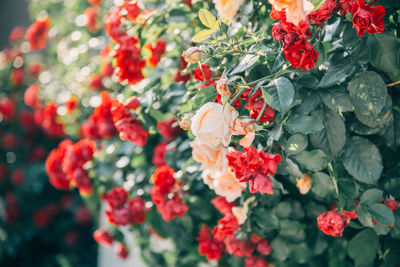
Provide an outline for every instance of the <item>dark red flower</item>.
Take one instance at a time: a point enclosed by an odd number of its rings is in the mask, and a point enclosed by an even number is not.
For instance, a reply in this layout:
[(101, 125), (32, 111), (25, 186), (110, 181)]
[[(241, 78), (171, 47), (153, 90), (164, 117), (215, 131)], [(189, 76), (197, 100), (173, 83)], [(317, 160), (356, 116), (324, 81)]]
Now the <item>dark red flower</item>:
[(17, 87), (21, 86), (24, 82), (25, 78), (25, 74), (23, 68), (16, 68), (12, 70), (10, 77), (11, 82), (13, 86)]
[(145, 222), (147, 209), (146, 209), (144, 200), (138, 197), (138, 198), (133, 199), (129, 200), (128, 205), (129, 208), (131, 213), (131, 219), (130, 224), (133, 225), (140, 223), (144, 223)]
[(213, 199), (212, 200), (211, 202), (216, 209), (223, 215), (225, 216), (227, 215), (231, 215), (232, 213), (232, 209), (235, 205), (234, 202), (228, 202), (225, 198), (221, 196), (218, 196)]
[(230, 235), (227, 239), (225, 239), (224, 243), (226, 247), (226, 251), (230, 254), (235, 256), (236, 257), (245, 257), (243, 256), (251, 257), (255, 249), (255, 245), (250, 240), (244, 241), (237, 239), (234, 235)]
[(129, 84), (132, 85), (137, 83), (144, 79), (144, 77), (142, 73), (142, 69), (145, 65), (145, 61), (141, 57), (141, 51), (139, 47), (139, 41), (137, 38), (129, 36), (122, 36), (119, 40), (119, 46), (115, 51), (115, 63), (117, 68), (116, 70), (116, 74), (120, 82), (128, 81)]
[(251, 257), (247, 257), (245, 260), (245, 267), (268, 267), (268, 261), (265, 259), (260, 257), (252, 256)]
[(126, 11), (127, 12), (126, 16), (131, 20), (135, 22), (137, 17), (139, 16), (140, 12), (140, 8), (138, 5), (137, 1), (126, 1), (123, 6), (123, 7)]
[(194, 76), (196, 80), (204, 82), (206, 81), (210, 81), (212, 76), (212, 72), (209, 66), (210, 65), (205, 64), (201, 64), (194, 72)]
[(259, 241), (258, 242), (256, 249), (260, 254), (265, 255), (269, 255), (271, 252), (271, 247), (269, 243), (266, 239), (263, 239)]
[(352, 20), (353, 24), (353, 28), (356, 28), (358, 36), (362, 36), (366, 31), (371, 34), (383, 32), (385, 28), (383, 18), (386, 13), (385, 8), (381, 5), (375, 7), (371, 7), (370, 5), (364, 3), (364, 0), (358, 0), (352, 4), (352, 8), (353, 18)]
[(314, 48), (307, 40), (303, 39), (299, 39), (299, 40), (295, 42), (291, 45), (284, 48), (283, 52), (286, 58), (291, 64), (295, 68), (300, 68), (304, 69), (309, 70), (314, 67), (318, 59), (319, 54)]
[(86, 206), (79, 206), (75, 211), (75, 219), (78, 224), (83, 225), (87, 225), (91, 222), (92, 216), (91, 218), (91, 214)]
[(168, 147), (168, 142), (162, 142), (158, 144), (157, 145), (154, 150), (152, 161), (153, 165), (158, 166), (160, 166), (166, 163), (165, 159), (166, 149), (167, 145)]
[(331, 210), (331, 211), (326, 212), (321, 214), (317, 217), (317, 221), (319, 229), (326, 234), (329, 235), (336, 237), (342, 237), (345, 226), (345, 222), (344, 219), (342, 215), (336, 211)]
[(14, 42), (21, 39), (22, 38), (23, 38), (25, 31), (26, 30), (22, 27), (15, 27), (12, 31), (9, 36), (9, 40), (10, 42)]
[(40, 62), (33, 62), (29, 67), (29, 73), (32, 77), (37, 78), (40, 73), (41, 73), (43, 68), (43, 64)]
[(39, 50), (43, 50), (46, 46), (47, 45), (48, 33), (50, 26), (51, 21), (47, 18), (41, 18), (43, 19), (39, 19), (32, 24), (27, 30), (25, 36), (26, 40), (29, 42), (31, 51)]
[(326, 22), (328, 20), (332, 13), (335, 8), (337, 0), (326, 0), (323, 4), (322, 6), (321, 6), (316, 10), (312, 12), (308, 15), (310, 19), (314, 21), (315, 23), (322, 24)]
[(207, 225), (203, 224), (199, 233), (199, 235), (196, 239), (199, 243), (199, 254), (205, 256), (209, 260), (220, 260), (221, 258), (225, 253), (225, 247), (223, 243), (218, 241), (211, 237), (209, 228)]
[(115, 247), (115, 253), (120, 259), (124, 259), (128, 258), (129, 254), (129, 253), (125, 245), (121, 243), (117, 243)]
[(165, 52), (166, 48), (166, 44), (167, 45), (165, 41), (161, 39), (159, 39), (154, 47), (153, 46), (151, 43), (146, 44), (143, 48), (144, 49), (148, 50), (150, 53), (150, 55), (148, 59), (147, 60), (148, 65), (153, 68), (156, 67), (162, 56)]
[(3, 118), (4, 120), (9, 122), (13, 120), (15, 114), (16, 108), (15, 104), (11, 99), (7, 98), (0, 98), (0, 114)]
[(239, 227), (238, 221), (237, 221), (236, 217), (232, 214), (228, 214), (218, 221), (218, 225), (213, 229), (212, 234), (215, 239), (220, 242), (224, 240), (226, 238), (234, 234), (235, 232)]
[(113, 188), (107, 195), (107, 199), (108, 203), (111, 208), (118, 208), (123, 206), (126, 202), (129, 196), (127, 191), (123, 188), (122, 187), (118, 188)]
[(23, 184), (25, 175), (24, 176), (24, 172), (20, 169), (15, 169), (11, 174), (11, 181), (14, 186), (19, 186)]
[(103, 246), (108, 247), (112, 245), (114, 240), (114, 238), (105, 230), (101, 229), (97, 229), (93, 234), (93, 238), (95, 239), (97, 243)]
[(98, 30), (97, 21), (98, 13), (97, 9), (92, 7), (88, 7), (85, 11), (86, 21), (86, 26), (89, 30), (90, 32), (94, 33)]
[(181, 131), (180, 126), (179, 128), (178, 120), (175, 116), (171, 118), (164, 121), (160, 121), (157, 123), (157, 127), (163, 137), (168, 140), (172, 140), (176, 139), (179, 135)]

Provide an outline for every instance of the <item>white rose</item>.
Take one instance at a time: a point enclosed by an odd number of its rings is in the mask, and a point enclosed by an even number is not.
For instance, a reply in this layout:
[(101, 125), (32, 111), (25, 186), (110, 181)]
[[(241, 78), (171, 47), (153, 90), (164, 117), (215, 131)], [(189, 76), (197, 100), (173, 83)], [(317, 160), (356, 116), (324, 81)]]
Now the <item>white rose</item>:
[(210, 169), (220, 171), (226, 170), (228, 162), (226, 156), (228, 153), (228, 149), (222, 146), (216, 149), (206, 144), (201, 142), (197, 139), (190, 143), (192, 149), (192, 153), (193, 159), (202, 164), (202, 169)]
[(215, 7), (218, 12), (218, 16), (223, 19), (232, 19), (237, 13), (240, 7), (244, 2), (244, 0), (213, 0)]
[(232, 107), (228, 104), (223, 107), (221, 104), (210, 102), (201, 107), (192, 118), (192, 122), (191, 129), (192, 133), (196, 136), (199, 141), (217, 149), (220, 144), (223, 144), (224, 146), (228, 146), (231, 140), (233, 123), (238, 116), (238, 112)]

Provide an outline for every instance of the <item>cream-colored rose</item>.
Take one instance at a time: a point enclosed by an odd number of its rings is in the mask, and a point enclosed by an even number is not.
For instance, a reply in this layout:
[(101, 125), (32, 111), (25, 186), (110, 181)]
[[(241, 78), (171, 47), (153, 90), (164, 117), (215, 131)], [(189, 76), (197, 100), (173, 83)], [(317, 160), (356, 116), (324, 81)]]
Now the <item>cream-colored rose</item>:
[(238, 181), (232, 173), (228, 171), (225, 172), (216, 174), (214, 177), (213, 186), (214, 184), (214, 190), (216, 194), (225, 197), (228, 202), (231, 202), (239, 198), (246, 187), (246, 183), (239, 183)]
[(284, 9), (286, 10), (286, 14), (287, 22), (291, 22), (297, 26), (299, 22), (306, 19), (308, 14), (313, 11), (314, 7), (314, 5), (308, 0), (269, 0), (269, 1), (274, 8), (278, 11), (282, 11)]
[(244, 207), (233, 207), (232, 210), (233, 215), (235, 216), (239, 224), (240, 225), (241, 225), (246, 221), (248, 212), (248, 207), (246, 206), (242, 206)]
[(218, 16), (223, 19), (227, 19), (231, 20), (237, 13), (240, 7), (244, 2), (244, 0), (213, 0), (215, 7), (218, 12)]
[(190, 143), (192, 149), (192, 153), (193, 159), (202, 164), (202, 170), (206, 169), (218, 171), (222, 171), (226, 170), (228, 162), (226, 156), (228, 152), (227, 148), (220, 146), (216, 149), (206, 144), (201, 142), (197, 139)]
[(228, 104), (224, 106), (217, 103), (209, 102), (200, 108), (193, 117), (192, 120), (191, 130), (193, 134), (197, 137), (198, 141), (206, 144), (216, 149), (222, 144), (225, 146), (228, 146), (231, 140), (233, 123), (238, 116), (238, 112), (232, 107)]
[(202, 173), (201, 177), (204, 183), (212, 190), (214, 190), (214, 176), (215, 172), (211, 170), (204, 170)]
[(250, 147), (255, 138), (255, 130), (254, 121), (250, 119), (237, 119), (234, 121), (233, 132), (234, 134), (245, 135), (240, 141), (240, 145), (246, 148)]
[(296, 185), (298, 188), (301, 194), (307, 194), (311, 187), (311, 177), (306, 174), (304, 174), (304, 177), (296, 179), (297, 183)]

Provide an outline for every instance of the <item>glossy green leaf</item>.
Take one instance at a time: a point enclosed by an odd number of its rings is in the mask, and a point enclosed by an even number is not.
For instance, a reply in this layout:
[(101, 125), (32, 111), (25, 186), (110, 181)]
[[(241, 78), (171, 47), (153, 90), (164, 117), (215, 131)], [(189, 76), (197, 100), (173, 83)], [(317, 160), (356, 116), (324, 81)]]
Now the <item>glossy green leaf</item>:
[(289, 132), (289, 133), (293, 134), (299, 132), (304, 134), (308, 134), (317, 132), (323, 129), (324, 127), (321, 121), (317, 116), (313, 115), (308, 115), (310, 116), (304, 115), (295, 114), (289, 118), (286, 124), (286, 127)]

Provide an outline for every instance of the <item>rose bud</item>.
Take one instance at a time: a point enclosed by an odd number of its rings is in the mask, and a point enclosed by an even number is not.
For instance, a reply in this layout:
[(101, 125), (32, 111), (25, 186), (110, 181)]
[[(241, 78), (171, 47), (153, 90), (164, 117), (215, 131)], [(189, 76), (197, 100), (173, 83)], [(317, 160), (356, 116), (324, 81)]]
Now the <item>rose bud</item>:
[(199, 62), (201, 59), (201, 53), (200, 48), (196, 47), (191, 47), (182, 53), (182, 57), (184, 58), (186, 62), (194, 64), (195, 63)]
[(192, 124), (191, 119), (193, 116), (192, 114), (185, 114), (181, 119), (181, 121), (179, 123), (180, 128), (184, 130), (186, 130), (190, 129), (191, 125)]
[(230, 95), (230, 92), (227, 85), (228, 81), (227, 79), (220, 79), (217, 83), (216, 87), (217, 91), (221, 96), (225, 96)]

